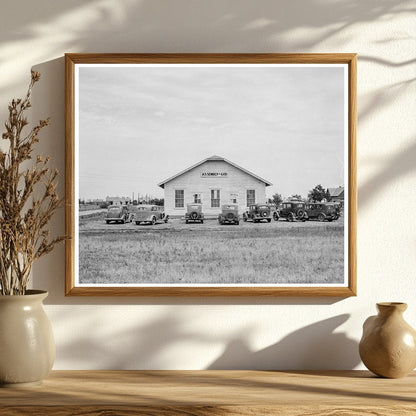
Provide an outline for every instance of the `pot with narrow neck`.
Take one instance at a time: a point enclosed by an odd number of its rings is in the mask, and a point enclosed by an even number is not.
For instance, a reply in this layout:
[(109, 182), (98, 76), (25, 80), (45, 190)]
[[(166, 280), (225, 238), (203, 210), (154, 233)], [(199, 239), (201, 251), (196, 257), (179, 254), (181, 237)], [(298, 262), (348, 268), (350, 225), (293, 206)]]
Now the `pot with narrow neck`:
[(396, 302), (386, 302), (384, 303), (377, 303), (378, 315), (369, 317), (364, 323), (363, 328), (363, 334), (359, 346), (359, 351), (361, 359), (368, 369), (377, 375), (389, 378), (400, 378), (405, 376), (413, 370), (416, 366), (416, 331), (403, 319), (403, 313), (407, 308), (407, 304)]
[(0, 387), (28, 386), (38, 384), (47, 376), (53, 365), (55, 357), (55, 346), (51, 324), (43, 308), (42, 302), (47, 296), (48, 292), (37, 290), (27, 290), (25, 295), (6, 295), (0, 296)]

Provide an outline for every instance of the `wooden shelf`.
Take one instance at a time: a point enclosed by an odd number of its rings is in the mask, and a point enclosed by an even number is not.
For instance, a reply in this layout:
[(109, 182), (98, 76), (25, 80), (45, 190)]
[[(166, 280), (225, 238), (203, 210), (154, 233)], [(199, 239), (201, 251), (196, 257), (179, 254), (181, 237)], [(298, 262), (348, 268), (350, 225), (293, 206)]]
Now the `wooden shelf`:
[(101, 416), (126, 415), (167, 416), (176, 415), (199, 416), (218, 415), (259, 416), (263, 415), (308, 416), (342, 415), (347, 416), (378, 415), (395, 416), (416, 415), (416, 373), (402, 379), (380, 379), (365, 371), (152, 371), (53, 371), (41, 386), (26, 388), (0, 389), (0, 415), (48, 415), (61, 416), (66, 415)]

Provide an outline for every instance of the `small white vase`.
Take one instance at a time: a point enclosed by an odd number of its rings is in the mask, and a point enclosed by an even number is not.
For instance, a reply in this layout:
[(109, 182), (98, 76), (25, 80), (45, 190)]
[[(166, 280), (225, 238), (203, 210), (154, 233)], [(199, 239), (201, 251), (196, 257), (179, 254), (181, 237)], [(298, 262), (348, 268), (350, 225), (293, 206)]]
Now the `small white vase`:
[(55, 346), (51, 324), (43, 308), (42, 302), (48, 295), (47, 291), (33, 290), (28, 290), (25, 295), (10, 295), (0, 296), (0, 387), (27, 386), (39, 384), (46, 377), (52, 368), (55, 358)]

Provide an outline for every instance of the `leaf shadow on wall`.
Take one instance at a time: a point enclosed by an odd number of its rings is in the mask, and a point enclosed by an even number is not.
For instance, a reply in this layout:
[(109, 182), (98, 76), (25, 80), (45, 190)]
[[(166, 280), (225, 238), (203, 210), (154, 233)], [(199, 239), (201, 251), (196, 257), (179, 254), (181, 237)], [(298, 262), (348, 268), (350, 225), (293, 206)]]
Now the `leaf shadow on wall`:
[[(342, 47), (352, 34), (344, 34), (354, 26), (415, 12), (410, 0), (380, 0), (376, 2), (370, 0), (339, 2), (336, 7), (330, 7), (326, 2), (315, 0), (294, 0), (289, 2), (282, 0), (264, 0), (254, 3), (249, 0), (241, 0), (236, 8), (233, 1), (214, 0), (209, 2), (182, 0), (176, 0), (174, 7), (167, 7), (165, 0), (144, 1), (128, 0), (117, 2), (102, 0), (59, 2), (48, 0), (38, 0), (35, 7), (21, 7), (20, 2), (9, 2), (7, 9), (0, 17), (0, 53), (2, 44), (6, 47), (4, 55), (0, 54), (0, 65), (9, 61), (18, 61), (20, 65), (33, 65), (34, 56), (60, 56), (63, 50), (69, 52), (113, 52), (124, 53), (139, 52), (143, 53), (170, 52), (309, 52), (331, 38)], [(18, 84), (20, 80), (12, 78), (4, 85), (0, 84), (0, 96), (7, 89)], [(20, 17), (17, 28), (15, 16)], [(314, 52), (327, 52), (319, 49)]]
[[(381, 166), (375, 175), (358, 188), (358, 194), (359, 208), (364, 207), (368, 204), (389, 184), (410, 173), (416, 169), (416, 137), (411, 144), (404, 149), (391, 156), (388, 160), (381, 164)], [(407, 219), (403, 218), (403, 222)]]
[[(193, 342), (211, 344), (215, 338), (206, 334), (202, 331), (192, 330), (183, 327), (181, 320), (171, 313), (167, 313), (155, 318), (147, 320), (144, 324), (141, 324), (141, 315), (137, 312), (137, 326), (129, 324), (129, 328), (123, 327), (123, 322), (119, 322), (116, 328), (103, 328), (99, 317), (90, 316), (93, 320), (81, 322), (82, 327), (74, 328), (70, 342), (61, 341), (62, 344), (57, 343), (57, 359), (64, 363), (76, 363), (82, 368), (105, 368), (109, 370), (138, 369), (151, 369), (163, 367), (168, 368), (172, 362), (170, 351), (178, 345)], [(62, 323), (68, 320), (74, 321), (74, 316), (62, 316), (57, 315), (57, 319)], [(134, 320), (134, 316), (129, 315), (129, 320)], [(108, 322), (109, 327), (114, 323)], [(112, 335), (108, 336), (110, 329)]]
[(234, 339), (228, 343), (222, 355), (210, 364), (207, 369), (273, 369), (286, 370), (300, 368), (304, 370), (313, 369), (338, 369), (353, 368), (361, 362), (358, 352), (358, 343), (341, 332), (335, 332), (336, 328), (346, 322), (350, 316), (349, 314), (342, 314), (312, 324), (299, 329), (284, 337), (281, 341), (258, 351), (253, 351), (250, 347), (247, 339), (243, 337)]
[[(215, 335), (202, 329), (190, 328), (181, 317), (168, 312), (148, 321), (142, 325), (138, 314), (137, 324), (124, 329), (122, 321), (109, 338), (107, 329), (99, 325), (99, 317), (93, 314), (88, 322), (80, 320), (61, 311), (56, 318), (63, 324), (67, 320), (66, 329), (71, 328), (75, 319), (80, 325), (71, 329), (71, 341), (66, 343), (61, 336), (57, 348), (57, 358), (61, 363), (74, 362), (81, 368), (132, 369), (172, 368), (172, 362), (177, 367), (186, 366), (191, 367), (200, 359), (199, 355), (204, 351), (205, 361), (217, 354), (212, 352), (212, 345), (225, 345), (224, 351), (204, 368), (209, 370), (234, 369), (280, 370), (337, 369), (353, 368), (359, 364), (358, 343), (343, 332), (335, 332), (337, 328), (345, 323), (350, 318), (349, 314), (338, 315), (306, 326), (293, 332), (274, 344), (256, 351), (249, 347), (255, 327), (245, 326), (232, 335)], [(188, 350), (186, 357), (179, 352), (184, 349)], [(172, 361), (172, 355), (178, 355), (176, 360)], [(93, 322), (97, 319), (98, 326)], [(195, 351), (194, 357), (190, 351)]]

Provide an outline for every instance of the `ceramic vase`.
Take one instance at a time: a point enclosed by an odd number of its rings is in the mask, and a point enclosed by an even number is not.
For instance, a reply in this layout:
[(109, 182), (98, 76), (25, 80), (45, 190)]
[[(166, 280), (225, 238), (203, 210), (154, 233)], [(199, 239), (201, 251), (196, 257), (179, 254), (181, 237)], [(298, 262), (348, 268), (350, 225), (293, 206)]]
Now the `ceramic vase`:
[(25, 295), (0, 296), (0, 386), (5, 387), (10, 387), (40, 384), (42, 379), (46, 377), (53, 365), (55, 357), (55, 346), (51, 324), (43, 308), (42, 301), (47, 297), (48, 293), (44, 291), (28, 290)]
[(374, 373), (379, 376), (390, 378), (400, 378), (405, 376), (413, 370), (416, 366), (416, 331), (403, 319), (403, 313), (407, 308), (407, 304), (403, 303), (377, 303), (378, 315), (369, 317), (364, 323), (363, 328), (363, 335), (359, 345), (359, 351), (361, 359), (367, 368)]

